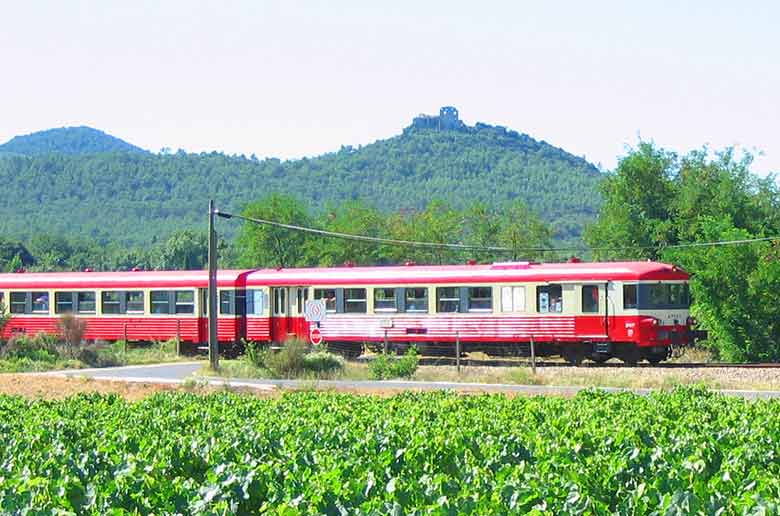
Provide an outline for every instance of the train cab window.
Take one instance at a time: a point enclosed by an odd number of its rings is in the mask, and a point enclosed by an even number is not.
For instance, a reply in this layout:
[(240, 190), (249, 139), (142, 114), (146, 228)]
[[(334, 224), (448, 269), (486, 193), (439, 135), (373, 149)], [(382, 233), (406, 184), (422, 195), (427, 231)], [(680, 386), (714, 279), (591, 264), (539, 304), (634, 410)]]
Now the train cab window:
[(437, 305), (437, 311), (443, 313), (454, 312), (458, 312), (460, 308), (460, 287), (439, 287), (436, 289)]
[(120, 292), (116, 291), (106, 291), (102, 293), (102, 312), (105, 314), (120, 314), (121, 312)]
[(170, 291), (151, 291), (151, 313), (156, 314), (166, 314), (170, 313)]
[(582, 313), (599, 313), (599, 287), (596, 285), (582, 285)]
[(26, 311), (27, 297), (27, 293), (23, 292), (12, 292), (10, 295), (10, 312), (14, 314), (24, 314)]
[(73, 298), (74, 292), (55, 292), (55, 314), (74, 313)]
[(336, 289), (314, 289), (314, 299), (325, 299), (326, 303), (326, 313), (337, 313), (336, 293)]
[(492, 287), (468, 287), (468, 312), (487, 312), (492, 311)]
[(234, 291), (224, 290), (219, 292), (219, 313), (222, 315), (232, 315), (235, 313), (234, 306)]
[(96, 296), (95, 292), (79, 292), (76, 294), (77, 302), (77, 309), (78, 313), (85, 313), (90, 314), (96, 312)]
[(367, 309), (367, 297), (365, 288), (344, 289), (344, 302), (345, 300), (344, 309), (345, 313), (366, 313)]
[(502, 312), (508, 313), (509, 312), (524, 312), (526, 303), (525, 300), (525, 286), (505, 286), (501, 288), (501, 304)]
[(49, 313), (49, 292), (32, 292), (32, 313)]
[(405, 288), (405, 311), (415, 313), (428, 313), (428, 288)]
[(128, 291), (125, 293), (126, 297), (126, 313), (144, 313), (145, 309), (144, 304), (144, 291)]
[(637, 294), (637, 284), (628, 284), (623, 286), (623, 309), (635, 309), (638, 307)]
[(377, 312), (397, 312), (398, 310), (396, 302), (396, 288), (374, 288), (374, 310)]
[(175, 309), (175, 314), (194, 314), (194, 291), (190, 290), (174, 291)]
[(550, 285), (537, 286), (537, 313), (561, 313), (563, 310), (562, 285)]

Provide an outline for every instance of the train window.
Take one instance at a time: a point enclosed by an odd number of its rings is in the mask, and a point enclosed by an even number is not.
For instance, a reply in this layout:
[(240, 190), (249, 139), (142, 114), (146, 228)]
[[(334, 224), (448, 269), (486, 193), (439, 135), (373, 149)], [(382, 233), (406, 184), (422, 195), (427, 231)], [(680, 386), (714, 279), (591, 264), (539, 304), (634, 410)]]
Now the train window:
[(644, 309), (680, 309), (689, 307), (689, 300), (688, 285), (680, 283), (661, 283), (657, 284), (643, 284), (639, 286), (639, 308)]
[(175, 309), (175, 314), (194, 314), (194, 291), (190, 290), (186, 290), (182, 291), (174, 291)]
[(4, 293), (2, 292), (0, 292), (0, 313), (3, 313), (5, 310), (5, 305), (4, 300), (5, 302)]
[(144, 304), (144, 291), (128, 291), (125, 293), (126, 297), (126, 313), (144, 313), (145, 309)]
[(10, 295), (10, 312), (16, 314), (24, 314), (26, 311), (27, 297), (27, 293), (23, 292), (12, 292)]
[(336, 289), (314, 289), (314, 299), (326, 299), (326, 313), (336, 313), (337, 309), (336, 296)]
[(73, 300), (74, 292), (55, 292), (55, 313), (60, 314), (69, 313), (73, 313)]
[(537, 286), (537, 312), (542, 313), (559, 313), (563, 311), (562, 289), (561, 285), (551, 285)]
[(102, 293), (102, 312), (105, 314), (121, 314), (120, 294), (122, 294), (118, 291), (107, 291)]
[(224, 290), (219, 292), (219, 313), (223, 315), (233, 315), (235, 311), (234, 308), (234, 291)]
[(637, 284), (628, 284), (623, 286), (623, 309), (636, 309), (638, 305), (637, 300)]
[(170, 314), (170, 291), (151, 291), (151, 312), (154, 314)]
[(49, 313), (49, 292), (32, 292), (32, 313)]
[(448, 312), (458, 312), (460, 307), (460, 287), (440, 287), (436, 289), (437, 303), (437, 311), (445, 313)]
[(345, 289), (344, 293), (345, 301), (344, 311), (347, 313), (366, 313), (367, 309), (366, 292), (366, 288), (354, 288), (350, 289)]
[(468, 311), (473, 312), (484, 312), (492, 310), (492, 287), (468, 287)]
[(525, 311), (525, 286), (506, 286), (501, 288), (501, 307), (503, 312), (521, 312)]
[(599, 313), (599, 287), (596, 285), (583, 285), (582, 290), (582, 313)]
[(96, 296), (95, 292), (77, 292), (77, 311), (80, 313), (95, 313), (96, 309)]
[(264, 302), (265, 296), (263, 290), (246, 290), (246, 311), (247, 315), (262, 315), (264, 310)]
[(405, 288), (405, 312), (413, 312), (424, 313), (428, 312), (428, 288)]
[(377, 312), (397, 312), (396, 295), (396, 288), (376, 288), (374, 291), (374, 310)]

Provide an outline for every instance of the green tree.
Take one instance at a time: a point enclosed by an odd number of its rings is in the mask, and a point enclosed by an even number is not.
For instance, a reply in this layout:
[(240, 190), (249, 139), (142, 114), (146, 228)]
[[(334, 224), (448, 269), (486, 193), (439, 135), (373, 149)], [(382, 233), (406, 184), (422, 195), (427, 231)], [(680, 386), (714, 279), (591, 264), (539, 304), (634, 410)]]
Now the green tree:
[(208, 236), (204, 233), (198, 233), (188, 230), (183, 230), (175, 233), (165, 242), (156, 248), (153, 254), (152, 263), (154, 268), (160, 270), (196, 270), (205, 268), (208, 258)]
[(514, 261), (522, 259), (529, 260), (539, 260), (544, 258), (544, 253), (539, 251), (529, 251), (528, 248), (551, 248), (552, 234), (550, 227), (540, 220), (538, 216), (531, 212), (521, 200), (506, 207), (502, 214), (502, 222), (497, 241), (499, 245), (510, 249), (509, 258)]
[[(290, 267), (308, 265), (305, 251), (310, 245), (311, 236), (300, 232), (263, 224), (244, 222), (237, 239), (237, 244), (239, 251), (238, 262), (240, 266), (248, 268), (267, 267)], [(251, 203), (241, 213), (247, 217), (307, 227), (311, 226), (311, 219), (301, 202), (292, 197), (274, 193), (258, 201)]]

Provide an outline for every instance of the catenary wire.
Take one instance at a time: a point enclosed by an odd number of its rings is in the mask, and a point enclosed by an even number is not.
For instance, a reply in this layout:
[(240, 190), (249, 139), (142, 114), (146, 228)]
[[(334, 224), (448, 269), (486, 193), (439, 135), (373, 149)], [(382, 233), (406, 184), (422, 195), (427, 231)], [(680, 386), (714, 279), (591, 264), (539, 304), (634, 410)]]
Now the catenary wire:
[(450, 249), (470, 251), (508, 253), (525, 252), (582, 252), (605, 251), (645, 250), (658, 249), (674, 249), (698, 247), (707, 247), (744, 244), (768, 241), (780, 241), (780, 236), (704, 242), (696, 242), (666, 245), (644, 246), (598, 247), (591, 248), (575, 247), (552, 248), (546, 247), (527, 247), (511, 249), (506, 247), (496, 246), (483, 246), (464, 244), (425, 242), (356, 235), (300, 226), (224, 212), (215, 209), (214, 214), (220, 217), (228, 219), (234, 218), (258, 224), (314, 234), (327, 237), (389, 245), (443, 249)]

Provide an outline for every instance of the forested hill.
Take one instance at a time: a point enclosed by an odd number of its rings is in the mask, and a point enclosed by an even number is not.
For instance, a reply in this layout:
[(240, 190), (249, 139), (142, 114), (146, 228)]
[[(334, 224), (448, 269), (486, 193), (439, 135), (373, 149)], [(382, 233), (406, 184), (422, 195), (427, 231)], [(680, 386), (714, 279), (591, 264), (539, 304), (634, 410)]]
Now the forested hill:
[[(0, 236), (25, 239), (39, 233), (56, 233), (138, 245), (161, 239), (180, 228), (204, 229), (208, 199), (213, 197), (222, 209), (241, 210), (247, 203), (273, 192), (290, 193), (316, 210), (350, 199), (359, 199), (386, 212), (423, 207), (432, 199), (441, 199), (459, 208), (478, 200), (493, 204), (522, 199), (545, 220), (552, 223), (558, 239), (577, 238), (584, 224), (594, 219), (600, 204), (597, 187), (602, 175), (589, 163), (548, 144), (506, 129), (482, 124), (450, 130), (413, 124), (397, 136), (358, 148), (342, 147), (340, 151), (314, 158), (283, 162), (276, 159), (261, 160), (215, 153), (189, 154), (183, 152), (164, 154), (122, 152), (87, 154), (52, 153), (34, 156), (9, 155), (0, 160), (0, 179), (7, 200), (0, 208)], [(222, 228), (231, 233), (238, 224), (222, 221)]]
[(74, 127), (56, 128), (15, 137), (0, 146), (0, 154), (7, 153), (31, 156), (52, 153), (75, 154), (86, 154), (106, 152), (147, 152), (142, 149), (113, 136), (107, 134), (99, 130), (84, 126)]

